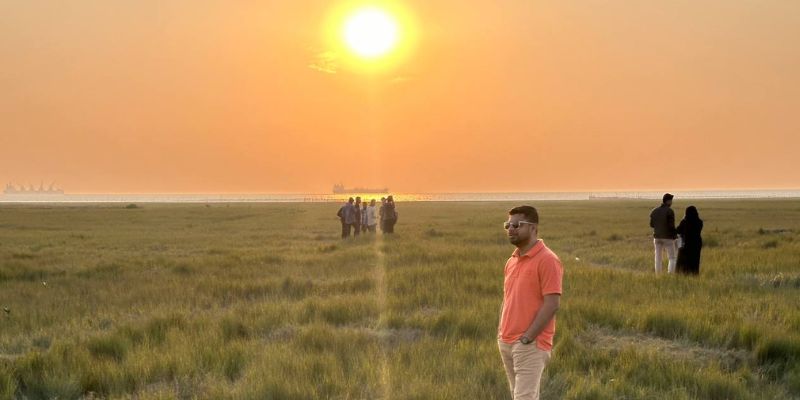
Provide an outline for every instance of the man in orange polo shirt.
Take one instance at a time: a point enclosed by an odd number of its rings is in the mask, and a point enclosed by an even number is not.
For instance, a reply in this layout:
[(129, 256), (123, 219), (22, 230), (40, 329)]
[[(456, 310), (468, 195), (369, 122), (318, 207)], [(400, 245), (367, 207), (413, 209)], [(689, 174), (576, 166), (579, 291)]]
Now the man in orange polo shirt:
[(548, 248), (538, 236), (538, 211), (532, 206), (520, 206), (510, 210), (508, 220), (504, 225), (510, 242), (517, 247), (506, 263), (504, 271), (504, 295), (498, 330), (498, 344), (512, 394), (514, 400), (538, 399), (541, 377), (546, 364), (550, 358), (555, 330), (555, 315), (560, 303), (563, 269), (558, 256)]

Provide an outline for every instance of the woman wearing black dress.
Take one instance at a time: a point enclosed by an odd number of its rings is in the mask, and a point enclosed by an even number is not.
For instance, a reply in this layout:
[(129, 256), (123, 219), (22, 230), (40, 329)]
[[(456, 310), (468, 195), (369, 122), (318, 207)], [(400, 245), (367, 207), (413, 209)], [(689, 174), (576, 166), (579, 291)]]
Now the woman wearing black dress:
[(677, 272), (688, 274), (698, 274), (702, 244), (701, 232), (703, 227), (703, 222), (699, 217), (697, 209), (693, 206), (688, 206), (685, 212), (685, 216), (677, 228), (677, 231), (681, 236), (683, 244), (678, 253), (677, 266)]

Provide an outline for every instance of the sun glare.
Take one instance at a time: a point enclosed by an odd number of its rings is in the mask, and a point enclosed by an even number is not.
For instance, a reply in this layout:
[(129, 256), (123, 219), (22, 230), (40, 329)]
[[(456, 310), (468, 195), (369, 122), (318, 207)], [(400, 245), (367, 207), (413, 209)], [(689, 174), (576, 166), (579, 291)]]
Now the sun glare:
[(398, 40), (398, 27), (394, 18), (386, 12), (378, 8), (372, 7), (357, 10), (345, 21), (343, 34), (344, 40), (351, 51), (364, 58), (371, 59), (377, 58), (387, 54), (394, 48)]

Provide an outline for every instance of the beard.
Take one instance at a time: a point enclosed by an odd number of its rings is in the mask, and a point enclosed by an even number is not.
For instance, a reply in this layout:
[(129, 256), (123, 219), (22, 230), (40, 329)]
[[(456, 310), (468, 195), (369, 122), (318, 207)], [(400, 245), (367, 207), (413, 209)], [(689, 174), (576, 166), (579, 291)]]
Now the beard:
[(509, 236), (508, 238), (510, 243), (513, 245), (516, 245), (522, 243), (523, 240), (518, 236)]

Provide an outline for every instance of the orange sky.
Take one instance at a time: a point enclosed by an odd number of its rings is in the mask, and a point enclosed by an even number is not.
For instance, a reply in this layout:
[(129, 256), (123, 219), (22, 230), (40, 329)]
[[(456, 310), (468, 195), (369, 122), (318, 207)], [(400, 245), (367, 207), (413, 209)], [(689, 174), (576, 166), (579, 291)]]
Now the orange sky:
[(395, 3), (413, 19), (417, 37), (409, 54), (378, 74), (356, 68), (332, 46), (325, 29), (338, 5), (332, 0), (265, 1), (29, 0), (0, 2), (0, 183), (55, 183), (69, 192), (194, 192), (207, 193), (326, 192), (339, 180), (349, 186), (388, 186), (395, 192), (550, 191), (758, 188), (800, 188), (800, 1), (677, 0), (673, 1), (596, 1), (420, 0)]

